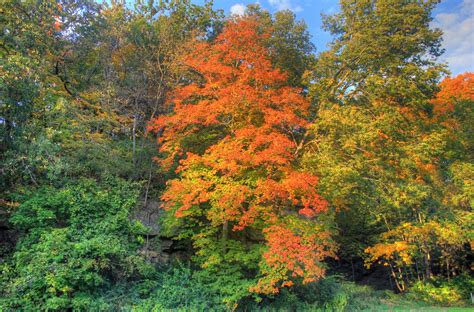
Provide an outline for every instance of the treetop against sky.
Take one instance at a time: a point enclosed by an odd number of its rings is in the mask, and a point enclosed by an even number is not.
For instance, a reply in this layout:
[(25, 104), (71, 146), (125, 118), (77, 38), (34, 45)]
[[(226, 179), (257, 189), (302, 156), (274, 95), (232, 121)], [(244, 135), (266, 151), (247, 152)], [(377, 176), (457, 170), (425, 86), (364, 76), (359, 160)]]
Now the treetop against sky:
[[(474, 31), (474, 0), (443, 0), (438, 6), (433, 15), (434, 19), (432, 25), (443, 30), (444, 36), (443, 47), (446, 51), (441, 60), (449, 64), (449, 68), (453, 75), (468, 71), (474, 71)], [(294, 12), (298, 18), (304, 19), (308, 26), (309, 30), (313, 37), (312, 41), (316, 45), (318, 51), (326, 50), (327, 46), (331, 39), (331, 35), (320, 28), (322, 24), (321, 14), (332, 14), (337, 12), (339, 8), (338, 0), (215, 0), (214, 3), (215, 8), (222, 9), (228, 14), (243, 14), (247, 5), (256, 3), (271, 12), (288, 9)], [(203, 3), (205, 0), (192, 0), (196, 3)]]

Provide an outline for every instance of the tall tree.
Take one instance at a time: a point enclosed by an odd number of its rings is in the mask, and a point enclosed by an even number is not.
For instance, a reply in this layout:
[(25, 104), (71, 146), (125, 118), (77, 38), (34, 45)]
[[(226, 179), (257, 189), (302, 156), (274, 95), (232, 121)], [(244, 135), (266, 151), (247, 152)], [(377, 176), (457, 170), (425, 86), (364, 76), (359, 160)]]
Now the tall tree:
[(162, 198), (168, 213), (168, 231), (180, 238), (191, 238), (196, 249), (198, 262), (205, 268), (223, 276), (233, 274), (234, 281), (222, 281), (229, 297), (245, 295), (250, 290), (266, 294), (278, 292), (281, 287), (288, 286), (298, 279), (309, 282), (320, 278), (324, 273), (323, 258), (332, 255), (332, 245), (328, 236), (327, 225), (320, 221), (319, 215), (326, 211), (326, 202), (316, 193), (317, 177), (296, 169), (302, 146), (301, 138), (308, 123), (305, 118), (309, 104), (302, 95), (300, 89), (288, 86), (286, 75), (272, 66), (268, 50), (263, 43), (271, 34), (262, 31), (258, 20), (251, 17), (229, 21), (214, 42), (196, 41), (182, 60), (190, 70), (188, 82), (174, 92), (170, 102), (174, 107), (172, 115), (156, 118), (150, 128), (155, 131), (163, 130), (161, 150), (166, 156), (161, 163), (174, 168), (178, 177), (168, 182), (168, 187)]
[(320, 54), (309, 81), (312, 100), (317, 116), (312, 127), (314, 138), (308, 143), (312, 146), (305, 155), (306, 166), (319, 176), (322, 194), (326, 197), (337, 212), (336, 218), (340, 231), (339, 237), (342, 259), (350, 260), (354, 256), (363, 256), (363, 250), (377, 239), (377, 234), (390, 229), (403, 221), (414, 220), (424, 222), (439, 205), (439, 193), (433, 183), (431, 174), (437, 168), (436, 143), (439, 138), (431, 134), (432, 99), (437, 90), (437, 82), (444, 69), (435, 60), (443, 52), (440, 48), (441, 32), (430, 27), (431, 13), (438, 1), (412, 1), (378, 0), (348, 1), (342, 0), (340, 13), (325, 18), (325, 26), (335, 37), (328, 50)]
[(440, 90), (432, 101), (433, 107), (433, 114), (429, 121), (431, 131), (430, 136), (437, 139), (431, 141), (432, 149), (435, 153), (437, 166), (431, 168), (430, 176), (434, 185), (440, 194), (440, 203), (436, 210), (432, 212), (427, 222), (421, 222), (417, 220), (407, 220), (398, 226), (384, 233), (380, 242), (370, 247), (366, 250), (369, 255), (367, 262), (369, 266), (374, 262), (381, 262), (390, 267), (392, 275), (399, 290), (406, 290), (409, 284), (414, 279), (429, 279), (431, 275), (430, 266), (423, 265), (426, 255), (430, 253), (430, 261), (437, 269), (439, 274), (449, 279), (470, 270), (470, 257), (472, 257), (472, 247), (470, 243), (474, 234), (473, 223), (474, 190), (473, 185), (474, 166), (473, 151), (473, 131), (474, 117), (472, 109), (474, 101), (474, 75), (470, 73), (464, 73), (453, 78), (447, 77), (440, 84)]
[(288, 75), (288, 81), (292, 86), (303, 87), (304, 77), (306, 71), (312, 67), (314, 60), (314, 55), (315, 47), (311, 40), (311, 36), (304, 21), (296, 19), (295, 13), (289, 10), (276, 11), (273, 15), (269, 12), (261, 8), (259, 4), (252, 4), (247, 6), (245, 13), (246, 16), (252, 16), (259, 19), (262, 27), (273, 35), (264, 40), (265, 45), (268, 49), (273, 65), (283, 71)]

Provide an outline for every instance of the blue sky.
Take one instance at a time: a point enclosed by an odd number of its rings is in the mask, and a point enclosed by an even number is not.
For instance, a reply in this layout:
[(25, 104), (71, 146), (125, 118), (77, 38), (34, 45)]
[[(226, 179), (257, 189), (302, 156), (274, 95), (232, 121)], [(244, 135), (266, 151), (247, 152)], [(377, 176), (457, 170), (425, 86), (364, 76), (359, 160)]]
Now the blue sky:
[[(433, 25), (442, 29), (445, 33), (443, 46), (447, 50), (441, 60), (448, 63), (449, 67), (453, 74), (458, 74), (467, 71), (474, 71), (474, 0), (444, 0), (437, 8), (434, 13), (434, 18)], [(338, 11), (338, 0), (224, 0), (214, 0), (214, 4), (215, 8), (222, 9), (229, 15), (233, 11), (236, 15), (243, 10), (247, 4), (254, 3), (258, 3), (264, 8), (272, 12), (283, 9), (291, 9), (300, 19), (304, 19), (308, 26), (309, 30), (313, 37), (313, 42), (316, 46), (318, 51), (324, 50), (331, 39), (331, 35), (321, 30), (321, 13), (331, 14)], [(196, 0), (195, 3), (202, 3), (204, 0)]]

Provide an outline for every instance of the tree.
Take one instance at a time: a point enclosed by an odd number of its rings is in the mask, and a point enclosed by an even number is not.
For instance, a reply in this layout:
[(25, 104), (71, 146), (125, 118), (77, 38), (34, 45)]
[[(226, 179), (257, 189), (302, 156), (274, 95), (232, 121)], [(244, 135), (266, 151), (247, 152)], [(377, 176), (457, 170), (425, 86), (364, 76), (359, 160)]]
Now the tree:
[(375, 243), (378, 238), (377, 234), (390, 230), (401, 223), (415, 221), (423, 223), (441, 206), (441, 197), (437, 185), (440, 149), (444, 143), (431, 121), (433, 108), (430, 101), (436, 93), (438, 80), (444, 71), (443, 66), (437, 63), (436, 58), (443, 52), (440, 48), (441, 32), (430, 27), (431, 13), (438, 1), (416, 1), (374, 0), (352, 1), (341, 1), (341, 11), (333, 16), (326, 17), (324, 26), (336, 37), (328, 50), (319, 55), (312, 74), (308, 78), (309, 88), (316, 116), (311, 129), (314, 136), (305, 155), (305, 167), (320, 177), (320, 190), (336, 212), (336, 221), (340, 230), (338, 240), (341, 244), (341, 259), (350, 260), (354, 257), (363, 257), (365, 248)]
[(456, 109), (460, 109), (463, 101), (474, 101), (474, 92), (473, 88), (474, 80), (474, 73), (467, 73), (461, 74), (453, 78), (449, 77), (445, 78), (440, 84), (440, 90), (437, 94), (435, 99), (432, 102), (434, 106), (435, 115), (439, 117), (455, 112)]
[[(156, 168), (152, 166), (152, 158), (156, 152), (153, 139), (145, 136), (146, 122), (154, 115), (163, 113), (163, 103), (168, 91), (180, 77), (174, 62), (179, 46), (189, 39), (195, 30), (207, 32), (219, 17), (218, 13), (212, 10), (212, 3), (201, 6), (182, 1), (141, 4), (137, 2), (134, 7), (113, 2), (107, 5), (88, 0), (74, 1), (21, 1), (9, 0), (2, 7), (2, 25), (0, 73), (0, 164), (2, 176), (0, 183), (3, 198), (8, 202), (11, 194), (23, 186), (36, 187), (45, 182), (61, 185), (68, 179), (79, 176), (96, 177), (109, 174), (141, 180), (151, 180)], [(11, 209), (1, 207), (6, 213)]]
[(403, 105), (421, 109), (426, 105), (426, 100), (431, 99), (436, 92), (438, 80), (445, 68), (435, 61), (444, 51), (440, 48), (442, 34), (441, 30), (431, 28), (429, 24), (432, 19), (431, 13), (439, 0), (401, 2), (394, 0), (368, 0), (358, 1), (342, 0), (340, 13), (324, 17), (323, 26), (325, 30), (331, 32), (335, 37), (328, 50), (321, 53), (313, 70), (314, 75), (308, 78), (317, 80), (312, 85), (313, 96), (317, 101), (319, 107), (347, 101), (383, 99), (397, 101), (398, 105)]
[(468, 223), (472, 220), (472, 216), (464, 219), (460, 218), (453, 220), (430, 221), (422, 224), (418, 223), (404, 223), (391, 230), (383, 233), (380, 242), (366, 249), (366, 253), (370, 256), (366, 259), (366, 265), (370, 267), (373, 263), (378, 262), (390, 267), (390, 271), (393, 279), (399, 291), (405, 291), (412, 282), (418, 280), (426, 281), (432, 278), (430, 267), (426, 265), (425, 258), (426, 254), (432, 254), (432, 263), (439, 265), (440, 270), (445, 274), (448, 279), (453, 276), (462, 272), (464, 264), (464, 245), (469, 243), (472, 232)]
[(312, 67), (314, 60), (314, 55), (315, 47), (311, 40), (311, 36), (308, 31), (306, 23), (302, 20), (297, 20), (295, 14), (289, 10), (278, 11), (272, 15), (268, 11), (261, 8), (259, 4), (251, 4), (246, 7), (245, 15), (254, 17), (260, 19), (261, 27), (267, 31), (273, 34), (264, 40), (264, 44), (268, 48), (271, 59), (274, 66), (287, 74), (287, 79), (290, 85), (300, 87), (304, 86), (304, 75), (307, 70)]
[(439, 125), (440, 131), (444, 133), (446, 144), (444, 147), (442, 160), (446, 164), (443, 166), (445, 179), (445, 197), (444, 201), (450, 206), (457, 210), (469, 211), (474, 205), (474, 194), (472, 176), (474, 168), (474, 137), (473, 135), (474, 113), (473, 109), (474, 97), (473, 89), (474, 85), (474, 73), (465, 73), (452, 78), (448, 77), (440, 83), (440, 90), (432, 102), (434, 106), (434, 122)]
[(440, 90), (432, 101), (433, 107), (433, 115), (426, 121), (431, 130), (428, 136), (437, 140), (431, 140), (431, 149), (436, 152), (436, 166), (430, 168), (429, 176), (432, 184), (439, 194), (436, 210), (432, 210), (424, 219), (416, 218), (409, 220), (382, 234), (379, 243), (366, 249), (369, 256), (366, 262), (370, 266), (373, 262), (380, 261), (389, 266), (393, 277), (399, 290), (404, 291), (411, 282), (418, 280), (426, 281), (433, 277), (431, 267), (438, 267), (439, 274), (449, 279), (469, 269), (466, 265), (472, 250), (470, 243), (473, 234), (472, 223), (473, 216), (472, 211), (474, 193), (472, 189), (473, 160), (472, 155), (472, 126), (473, 122), (472, 105), (474, 98), (472, 90), (474, 80), (472, 74), (466, 73), (453, 78), (448, 77), (440, 83)]
[[(216, 271), (233, 269), (235, 277), (244, 280), (237, 290), (230, 289), (229, 294), (237, 292), (245, 294), (250, 286), (252, 291), (267, 294), (278, 292), (279, 288), (291, 285), (296, 278), (306, 283), (320, 278), (324, 275), (323, 258), (332, 255), (333, 246), (328, 237), (327, 225), (318, 217), (326, 212), (326, 203), (316, 192), (317, 178), (297, 169), (297, 162), (302, 149), (302, 138), (308, 122), (304, 118), (309, 105), (299, 89), (287, 86), (286, 75), (273, 67), (263, 41), (272, 34), (261, 31), (258, 19), (252, 17), (229, 21), (213, 43), (196, 40), (182, 59), (190, 73), (186, 84), (175, 90), (170, 100), (173, 110), (173, 114), (155, 119), (149, 127), (154, 131), (164, 131), (159, 141), (164, 157), (162, 164), (174, 169), (178, 176), (170, 181), (162, 198), (169, 213), (168, 230), (179, 238), (192, 238), (197, 260), (203, 268)], [(251, 279), (257, 273), (258, 281)]]

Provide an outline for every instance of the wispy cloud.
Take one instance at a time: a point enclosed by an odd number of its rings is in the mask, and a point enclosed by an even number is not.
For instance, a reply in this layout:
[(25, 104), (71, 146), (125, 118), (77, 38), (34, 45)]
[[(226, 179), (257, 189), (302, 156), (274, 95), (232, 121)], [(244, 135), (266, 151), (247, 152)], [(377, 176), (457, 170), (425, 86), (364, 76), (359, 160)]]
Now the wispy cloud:
[(268, 2), (270, 5), (278, 10), (290, 10), (294, 12), (300, 12), (302, 11), (302, 7), (298, 5), (294, 5), (291, 0), (268, 0)]
[(245, 14), (246, 8), (246, 6), (245, 5), (241, 3), (238, 3), (231, 6), (230, 11), (231, 15), (241, 16)]
[(474, 0), (464, 0), (456, 12), (448, 13), (440, 13), (435, 16), (433, 26), (438, 27), (443, 30), (444, 34), (443, 46), (446, 50), (442, 60), (447, 62), (451, 70), (454, 75), (467, 71), (474, 71)]

